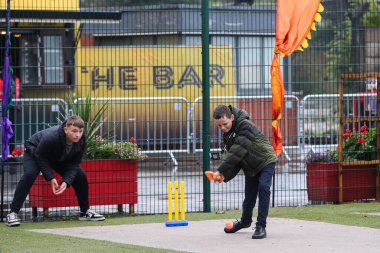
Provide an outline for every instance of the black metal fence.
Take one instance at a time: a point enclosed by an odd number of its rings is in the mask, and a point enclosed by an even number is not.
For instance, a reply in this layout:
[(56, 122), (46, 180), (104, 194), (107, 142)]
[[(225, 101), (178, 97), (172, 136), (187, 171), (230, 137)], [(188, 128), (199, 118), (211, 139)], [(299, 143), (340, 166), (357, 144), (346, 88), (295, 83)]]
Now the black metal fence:
[[(211, 185), (210, 199), (204, 198), (203, 177), (202, 102), (202, 14), (201, 1), (36, 1), (11, 1), (11, 40), (10, 55), (16, 87), (13, 106), (9, 112), (15, 134), (10, 143), (10, 151), (23, 147), (23, 142), (35, 132), (60, 123), (66, 116), (75, 113), (78, 105), (88, 105), (94, 114), (106, 106), (97, 133), (107, 142), (129, 141), (133, 137), (146, 157), (133, 165), (118, 165), (116, 172), (101, 174), (99, 161), (90, 165), (87, 171), (90, 183), (90, 203), (96, 211), (107, 214), (134, 212), (140, 214), (167, 213), (167, 181), (185, 181), (186, 196), (185, 203), (187, 212), (204, 211), (204, 201), (210, 201), (212, 211), (241, 208), (244, 194), (244, 175), (240, 174), (229, 184)], [(332, 171), (325, 165), (309, 173), (305, 163), (317, 154), (337, 150), (339, 135), (339, 82), (341, 74), (380, 72), (379, 2), (375, 1), (325, 1), (321, 20), (305, 52), (297, 52), (281, 60), (286, 94), (281, 126), (285, 151), (278, 161), (274, 182), (272, 202), (274, 206), (294, 206), (337, 201), (338, 179), (336, 169)], [(210, 108), (220, 104), (231, 104), (245, 109), (267, 137), (271, 139), (271, 89), (269, 68), (272, 60), (276, 25), (276, 0), (236, 1), (209, 1)], [(71, 193), (54, 199), (41, 181), (37, 181), (21, 212), (23, 218), (76, 216), (79, 209)], [(354, 117), (378, 115), (377, 78), (358, 78), (349, 90), (345, 90), (345, 115)], [(344, 187), (353, 191), (366, 190), (365, 194), (348, 200), (375, 199), (379, 187), (377, 166), (363, 173), (356, 167)], [(22, 174), (22, 158), (10, 157), (3, 168), (3, 210), (7, 213), (17, 183)], [(221, 135), (211, 122), (211, 152), (220, 151)], [(5, 19), (1, 18), (0, 59), (2, 64), (5, 48)], [(220, 161), (211, 160), (211, 168), (216, 169)], [(1, 3), (1, 13), (5, 14), (5, 4)], [(364, 182), (356, 186), (355, 181)]]

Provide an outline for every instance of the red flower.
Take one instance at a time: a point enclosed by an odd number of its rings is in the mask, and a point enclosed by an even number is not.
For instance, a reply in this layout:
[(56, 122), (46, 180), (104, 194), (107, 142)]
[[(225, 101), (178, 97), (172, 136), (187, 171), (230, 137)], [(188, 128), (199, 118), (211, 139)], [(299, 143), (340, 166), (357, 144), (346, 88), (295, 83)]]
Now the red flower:
[(133, 143), (137, 143), (136, 139), (133, 137), (131, 137), (129, 141)]
[(350, 134), (351, 132), (351, 131), (348, 127), (346, 130), (345, 128), (345, 133)]
[(349, 134), (348, 133), (344, 133), (343, 136), (344, 139), (348, 139), (349, 138)]
[(114, 150), (115, 153), (118, 153), (119, 151), (118, 147), (117, 149), (116, 147)]
[(365, 143), (365, 139), (361, 137), (358, 138), (358, 143), (364, 144)]
[(23, 155), (24, 154), (24, 150), (21, 148), (18, 148), (14, 149), (11, 153), (12, 156), (14, 157), (18, 157)]
[[(367, 127), (368, 126), (364, 125), (360, 127), (360, 132), (363, 132), (367, 130)], [(368, 132), (367, 131), (367, 133), (368, 133)]]

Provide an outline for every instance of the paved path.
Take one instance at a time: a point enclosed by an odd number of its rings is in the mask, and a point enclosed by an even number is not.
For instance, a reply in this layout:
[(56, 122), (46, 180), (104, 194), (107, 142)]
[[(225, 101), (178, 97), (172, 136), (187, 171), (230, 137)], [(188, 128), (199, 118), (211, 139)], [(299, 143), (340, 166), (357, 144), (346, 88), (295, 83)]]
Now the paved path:
[(376, 229), (338, 225), (326, 223), (276, 218), (269, 218), (268, 229), (268, 238), (261, 240), (251, 240), (252, 228), (244, 229), (234, 234), (227, 234), (223, 233), (224, 220), (190, 221), (188, 227), (167, 227), (162, 223), (141, 224), (109, 226), (49, 229), (32, 230), (36, 232), (72, 236), (91, 239), (104, 240), (121, 243), (145, 246), (156, 248), (169, 249), (190, 252), (232, 252), (241, 253), (245, 252), (286, 253), (326, 253), (330, 252), (339, 253), (361, 252), (372, 253), (379, 252), (380, 229)]

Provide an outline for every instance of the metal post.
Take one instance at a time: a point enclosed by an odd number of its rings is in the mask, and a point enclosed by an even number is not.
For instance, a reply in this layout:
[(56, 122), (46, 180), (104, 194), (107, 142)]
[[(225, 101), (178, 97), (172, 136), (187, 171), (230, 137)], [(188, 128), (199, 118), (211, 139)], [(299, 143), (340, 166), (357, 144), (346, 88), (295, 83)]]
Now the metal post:
[[(376, 121), (376, 135), (377, 133), (376, 140), (376, 160), (380, 160), (380, 136), (378, 135), (380, 132), (380, 122), (378, 121)], [(379, 201), (380, 201), (380, 166), (378, 163), (376, 182), (376, 200)], [(377, 102), (376, 109), (376, 117), (379, 118), (380, 116), (380, 91), (379, 87), (377, 87), (376, 104)], [(380, 82), (380, 76), (376, 76), (377, 84), (378, 86)]]
[(4, 161), (2, 161), (1, 164), (1, 205), (0, 207), (1, 211), (0, 218), (1, 216), (1, 221), (3, 221), (4, 215), (3, 216), (4, 212), (3, 208), (4, 206)]
[(208, 9), (209, 5), (208, 0), (202, 0), (202, 61), (202, 92), (203, 102), (202, 106), (203, 116), (203, 125), (202, 123), (203, 131), (202, 137), (203, 141), (203, 204), (203, 208), (204, 212), (211, 212), (210, 187), (210, 183), (205, 176), (204, 172), (210, 169), (210, 104), (210, 97), (209, 74), (209, 11)]
[(274, 173), (273, 176), (273, 183), (272, 187), (273, 185), (272, 190), (272, 207), (275, 207), (275, 181), (276, 183), (275, 178), (276, 173)]
[(343, 168), (342, 164), (343, 160), (343, 137), (342, 139), (343, 133), (343, 118), (345, 117), (343, 112), (344, 102), (344, 84), (343, 86), (344, 80), (344, 76), (341, 75), (340, 79), (339, 94), (339, 129), (338, 150), (338, 158), (339, 166), (338, 164), (339, 178), (339, 196), (338, 194), (339, 203), (343, 203)]

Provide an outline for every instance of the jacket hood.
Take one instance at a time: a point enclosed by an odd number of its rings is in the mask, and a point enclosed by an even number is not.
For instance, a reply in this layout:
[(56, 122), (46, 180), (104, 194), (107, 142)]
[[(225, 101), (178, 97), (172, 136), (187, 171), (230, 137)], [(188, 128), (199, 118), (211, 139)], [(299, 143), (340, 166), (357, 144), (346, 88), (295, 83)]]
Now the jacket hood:
[(247, 112), (243, 109), (241, 109), (234, 107), (230, 105), (229, 107), (234, 115), (234, 119), (233, 123), (232, 128), (233, 129), (242, 121), (246, 119), (250, 120), (250, 117)]
[(59, 136), (62, 143), (66, 143), (66, 136), (64, 130), (64, 128), (66, 124), (67, 120), (64, 120), (58, 128), (59, 130)]

